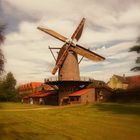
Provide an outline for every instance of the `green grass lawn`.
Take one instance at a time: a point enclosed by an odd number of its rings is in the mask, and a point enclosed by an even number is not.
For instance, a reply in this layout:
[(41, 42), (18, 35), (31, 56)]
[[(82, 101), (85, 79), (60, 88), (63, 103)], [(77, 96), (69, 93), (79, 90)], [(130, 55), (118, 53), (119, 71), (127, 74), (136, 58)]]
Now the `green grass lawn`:
[(57, 108), (38, 110), (24, 110), (29, 109), (42, 107), (45, 108), (45, 106), (29, 105), (25, 104), (9, 103), (0, 103), (0, 140), (140, 140), (140, 104), (124, 104), (106, 103), (90, 105), (82, 105), (63, 108)]

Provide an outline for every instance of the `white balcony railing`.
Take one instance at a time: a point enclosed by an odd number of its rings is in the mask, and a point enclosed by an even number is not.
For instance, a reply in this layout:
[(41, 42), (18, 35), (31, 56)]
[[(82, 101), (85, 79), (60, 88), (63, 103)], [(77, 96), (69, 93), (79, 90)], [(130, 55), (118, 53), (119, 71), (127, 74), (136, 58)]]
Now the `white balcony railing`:
[[(65, 81), (66, 80), (61, 80), (57, 78), (59, 77), (48, 77), (50, 78), (45, 78), (44, 81), (47, 82), (61, 81)], [(93, 78), (81, 76), (80, 78), (81, 79), (77, 81), (92, 81), (95, 80)], [(76, 81), (78, 80), (74, 80)], [(73, 81), (73, 80), (72, 79), (72, 81)]]

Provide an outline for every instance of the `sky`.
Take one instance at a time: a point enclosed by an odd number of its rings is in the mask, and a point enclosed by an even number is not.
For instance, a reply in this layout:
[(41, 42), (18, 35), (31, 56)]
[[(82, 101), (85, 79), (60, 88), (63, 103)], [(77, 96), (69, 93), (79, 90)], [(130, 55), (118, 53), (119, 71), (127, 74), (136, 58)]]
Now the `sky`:
[[(136, 44), (136, 40), (140, 33), (140, 0), (69, 0), (22, 0), (0, 0), (0, 24), (6, 24), (6, 29), (5, 34), (6, 38), (5, 42), (2, 47), (5, 55), (6, 60), (6, 64), (5, 69), (7, 72), (11, 71), (14, 75), (17, 80), (18, 84), (34, 81), (39, 81), (43, 82), (45, 77), (46, 78), (52, 77), (51, 70), (53, 69), (55, 62), (47, 46), (56, 47), (61, 47), (64, 43), (36, 29), (39, 26), (44, 26), (54, 30), (69, 38), (72, 34), (82, 18), (85, 17), (86, 19), (85, 27), (82, 35), (78, 43), (79, 44), (105, 57), (106, 59), (105, 61), (96, 63), (85, 58), (83, 60), (80, 64), (80, 72), (81, 76), (91, 77), (95, 79), (100, 80), (108, 81), (110, 77), (114, 74), (130, 76), (131, 75), (137, 75), (137, 72), (131, 72), (130, 70), (135, 64), (135, 60), (138, 55), (136, 52), (129, 52), (130, 47)], [(57, 57), (57, 52), (55, 52), (55, 56)], [(79, 60), (81, 56), (78, 56)]]

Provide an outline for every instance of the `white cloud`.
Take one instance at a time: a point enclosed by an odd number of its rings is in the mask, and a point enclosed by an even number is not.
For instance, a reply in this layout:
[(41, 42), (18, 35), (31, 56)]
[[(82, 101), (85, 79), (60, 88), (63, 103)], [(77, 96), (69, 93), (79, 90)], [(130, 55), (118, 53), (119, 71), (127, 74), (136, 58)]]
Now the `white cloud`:
[[(55, 39), (44, 33), (37, 30), (36, 27), (42, 25), (53, 29), (65, 36), (70, 37), (82, 17), (86, 17), (87, 19), (86, 25), (82, 36), (78, 43), (93, 49), (93, 47), (98, 46), (97, 44), (103, 43), (107, 44), (114, 41), (121, 41), (120, 44), (115, 45), (111, 45), (108, 47), (103, 47), (95, 51), (106, 57), (106, 61), (99, 63), (94, 63), (91, 61), (82, 61), (80, 65), (82, 75), (90, 76), (91, 75), (97, 79), (106, 79), (114, 73), (119, 74), (125, 73), (132, 74), (129, 70), (134, 64), (134, 60), (136, 56), (136, 53), (128, 53), (129, 48), (133, 45), (135, 40), (139, 33), (140, 15), (140, 0), (116, 0), (118, 1), (111, 0), (105, 1), (107, 0), (73, 0), (69, 1), (65, 0), (41, 0), (43, 1), (37, 0), (2, 0), (1, 6), (4, 14), (0, 14), (0, 19), (4, 18), (5, 22), (12, 23), (8, 25), (5, 45), (4, 50), (7, 61), (6, 67), (7, 71), (11, 71), (15, 74), (18, 81), (21, 82), (32, 80), (42, 81), (45, 77), (51, 76), (51, 69), (54, 65), (54, 61), (48, 49), (48, 46), (61, 47), (63, 43)], [(120, 62), (122, 58), (123, 62)]]

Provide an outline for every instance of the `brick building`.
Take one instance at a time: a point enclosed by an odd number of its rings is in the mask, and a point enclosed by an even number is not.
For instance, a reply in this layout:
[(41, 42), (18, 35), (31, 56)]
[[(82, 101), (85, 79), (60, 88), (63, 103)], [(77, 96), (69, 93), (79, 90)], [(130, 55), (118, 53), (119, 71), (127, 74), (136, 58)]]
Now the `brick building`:
[(24, 103), (35, 104), (45, 104), (56, 105), (58, 101), (56, 100), (58, 100), (57, 89), (56, 91), (53, 87), (46, 84), (44, 84), (40, 82), (30, 82), (32, 83), (27, 83), (19, 86), (19, 94), (22, 94), (23, 96), (22, 102)]
[(97, 102), (106, 101), (108, 100), (112, 92), (112, 91), (109, 87), (105, 86), (97, 86), (99, 87), (95, 86), (97, 87), (92, 87), (79, 90), (70, 94), (69, 95), (69, 103), (72, 104), (82, 104), (93, 103)]
[(121, 76), (117, 75), (113, 75), (110, 79), (108, 83), (107, 84), (109, 87), (115, 90), (118, 89), (124, 89), (122, 90), (132, 89), (139, 88), (140, 86), (140, 75), (132, 76), (128, 76), (126, 77), (125, 75)]
[(39, 92), (34, 94), (28, 95), (30, 96), (26, 96), (23, 98), (23, 102), (25, 103), (34, 104), (39, 104), (42, 105), (40, 104), (44, 105), (42, 104), (46, 105), (44, 104), (49, 105), (58, 105), (58, 96), (56, 91), (51, 91), (43, 92), (45, 91), (41, 91)]
[(69, 100), (70, 104), (77, 104), (77, 103), (81, 104), (94, 103), (97, 99), (96, 100), (95, 88), (86, 88), (88, 89), (83, 89), (70, 94), (69, 95)]

